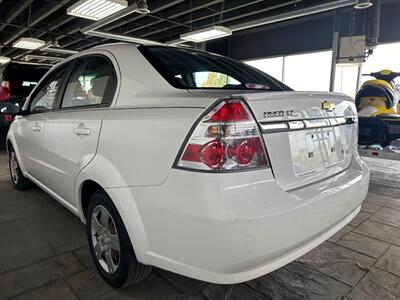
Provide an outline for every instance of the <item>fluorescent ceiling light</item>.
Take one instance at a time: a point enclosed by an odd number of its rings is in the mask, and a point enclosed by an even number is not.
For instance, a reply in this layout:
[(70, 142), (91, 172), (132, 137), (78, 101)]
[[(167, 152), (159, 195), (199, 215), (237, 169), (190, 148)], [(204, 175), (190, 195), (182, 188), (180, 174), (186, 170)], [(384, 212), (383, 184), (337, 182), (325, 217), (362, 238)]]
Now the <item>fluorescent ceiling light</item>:
[(0, 56), (0, 65), (2, 64), (6, 64), (11, 61), (11, 58), (3, 56)]
[(15, 48), (29, 49), (32, 50), (40, 48), (44, 46), (45, 45), (45, 41), (33, 38), (20, 38), (15, 42), (11, 45)]
[(180, 35), (180, 38), (187, 41), (195, 42), (197, 43), (219, 38), (232, 35), (232, 31), (228, 28), (221, 26), (213, 26), (207, 28), (183, 34)]
[(129, 3), (125, 0), (81, 0), (76, 3), (67, 9), (67, 14), (83, 18), (91, 19), (96, 21), (113, 14), (127, 7)]

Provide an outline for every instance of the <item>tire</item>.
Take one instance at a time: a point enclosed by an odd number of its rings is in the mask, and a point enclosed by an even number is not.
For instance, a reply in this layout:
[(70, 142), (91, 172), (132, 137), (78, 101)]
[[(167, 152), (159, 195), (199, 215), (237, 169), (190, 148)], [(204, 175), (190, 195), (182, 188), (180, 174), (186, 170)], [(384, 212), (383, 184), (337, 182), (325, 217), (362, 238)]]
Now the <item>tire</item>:
[[(99, 273), (106, 283), (115, 288), (119, 288), (123, 286), (127, 286), (140, 281), (147, 277), (152, 272), (152, 267), (139, 263), (136, 257), (127, 232), (122, 220), (116, 208), (107, 194), (103, 191), (98, 191), (92, 197), (89, 203), (86, 216), (87, 224), (87, 234), (90, 252), (95, 266)], [(102, 224), (107, 223), (106, 227)]]
[(15, 188), (22, 191), (27, 190), (33, 187), (34, 186), (32, 182), (27, 178), (24, 176), (20, 168), (16, 154), (13, 148), (11, 147), (10, 146), (9, 153), (9, 167), (11, 180)]

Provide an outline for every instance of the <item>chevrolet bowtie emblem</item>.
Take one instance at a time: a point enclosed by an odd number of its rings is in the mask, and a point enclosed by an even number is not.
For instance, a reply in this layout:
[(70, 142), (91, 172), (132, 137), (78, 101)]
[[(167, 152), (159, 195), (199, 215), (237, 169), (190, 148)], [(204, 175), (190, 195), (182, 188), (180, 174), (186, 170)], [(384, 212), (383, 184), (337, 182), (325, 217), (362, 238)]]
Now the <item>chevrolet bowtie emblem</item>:
[(330, 112), (334, 110), (335, 110), (335, 104), (329, 101), (324, 101), (322, 104), (322, 109), (326, 110), (326, 111)]

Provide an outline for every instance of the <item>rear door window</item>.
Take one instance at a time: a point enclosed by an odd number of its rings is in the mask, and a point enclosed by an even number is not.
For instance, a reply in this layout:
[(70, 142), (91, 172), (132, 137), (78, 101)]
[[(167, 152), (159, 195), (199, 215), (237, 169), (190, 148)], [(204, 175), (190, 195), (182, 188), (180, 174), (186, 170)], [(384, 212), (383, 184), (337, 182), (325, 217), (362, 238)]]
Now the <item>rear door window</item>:
[(72, 108), (92, 106), (107, 106), (111, 104), (116, 86), (116, 77), (112, 63), (105, 57), (97, 55), (95, 56), (89, 56), (81, 58), (76, 66), (69, 79), (66, 88), (61, 105), (61, 108)]

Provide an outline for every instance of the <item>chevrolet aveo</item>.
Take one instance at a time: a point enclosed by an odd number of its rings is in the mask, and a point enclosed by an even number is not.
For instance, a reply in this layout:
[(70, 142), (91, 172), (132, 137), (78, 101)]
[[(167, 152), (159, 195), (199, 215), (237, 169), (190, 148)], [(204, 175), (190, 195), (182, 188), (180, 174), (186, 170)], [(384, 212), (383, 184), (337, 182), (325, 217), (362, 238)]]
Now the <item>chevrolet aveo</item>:
[(226, 284), (244, 282), (268, 273), (294, 260), (320, 244), (348, 223), (359, 211), (368, 189), (369, 171), (357, 153), (357, 126), (356, 109), (350, 97), (328, 93), (295, 92), (280, 82), (256, 69), (229, 58), (200, 51), (172, 47), (125, 44), (102, 45), (79, 54), (53, 67), (35, 88), (21, 111), (6, 106), (1, 112), (16, 114), (7, 138), (11, 178), (15, 187), (22, 190), (36, 184), (75, 214), (86, 224), (90, 251), (97, 270), (108, 284), (118, 287), (139, 281), (148, 275), (154, 266), (204, 281)]

